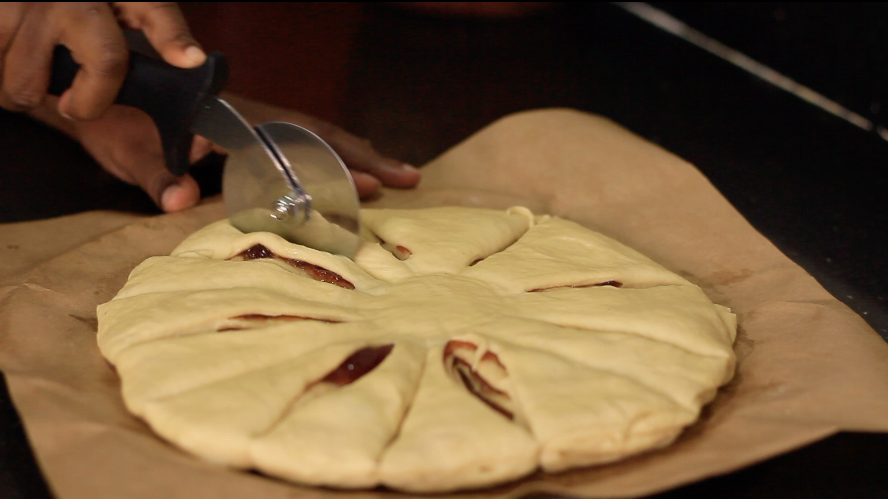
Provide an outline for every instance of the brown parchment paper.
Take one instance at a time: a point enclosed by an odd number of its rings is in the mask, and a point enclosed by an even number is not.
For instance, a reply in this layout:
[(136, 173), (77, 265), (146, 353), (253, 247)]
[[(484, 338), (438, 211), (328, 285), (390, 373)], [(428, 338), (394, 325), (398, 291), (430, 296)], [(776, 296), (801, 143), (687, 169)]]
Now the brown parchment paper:
[[(572, 219), (628, 244), (701, 286), (714, 301), (731, 307), (739, 317), (739, 333), (735, 348), (739, 361), (736, 377), (673, 446), (615, 464), (552, 475), (538, 475), (490, 490), (448, 495), (463, 498), (511, 498), (537, 491), (577, 497), (627, 497), (644, 495), (739, 468), (843, 430), (888, 431), (888, 347), (868, 325), (765, 239), (689, 164), (604, 119), (570, 110), (543, 110), (509, 116), (484, 129), (426, 166), (422, 186), (412, 191), (387, 191), (373, 206), (411, 207), (453, 204), (498, 207), (522, 204), (535, 210)], [(134, 498), (240, 498), (245, 497), (333, 499), (346, 496), (364, 499), (405, 498), (409, 495), (383, 491), (345, 492), (301, 487), (250, 473), (222, 468), (191, 458), (153, 435), (146, 425), (126, 412), (120, 396), (118, 378), (96, 348), (96, 306), (114, 297), (132, 268), (149, 256), (169, 253), (186, 235), (225, 214), (216, 199), (185, 213), (148, 217), (98, 211), (44, 221), (0, 226), (0, 365), (38, 461), (51, 488), (59, 499)]]

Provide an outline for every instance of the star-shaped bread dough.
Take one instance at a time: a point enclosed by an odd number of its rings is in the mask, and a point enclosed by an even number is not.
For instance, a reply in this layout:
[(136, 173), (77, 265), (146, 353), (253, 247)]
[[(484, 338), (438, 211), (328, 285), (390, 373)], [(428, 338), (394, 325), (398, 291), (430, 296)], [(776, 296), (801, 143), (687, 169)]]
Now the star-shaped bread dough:
[(152, 257), (137, 267), (115, 299), (99, 307), (98, 346), (120, 375), (126, 406), (168, 441), (204, 459), (307, 484), (347, 488), (385, 486), (406, 491), (435, 492), (486, 486), (522, 477), (536, 470), (555, 471), (612, 461), (671, 443), (734, 372), (735, 316), (726, 308), (712, 303), (698, 287), (617, 241), (561, 218), (534, 215), (524, 208), (501, 210), (447, 207), (417, 210), (363, 210), (366, 239), (353, 260), (290, 243), (271, 233), (242, 233), (223, 220), (190, 236), (168, 257)]

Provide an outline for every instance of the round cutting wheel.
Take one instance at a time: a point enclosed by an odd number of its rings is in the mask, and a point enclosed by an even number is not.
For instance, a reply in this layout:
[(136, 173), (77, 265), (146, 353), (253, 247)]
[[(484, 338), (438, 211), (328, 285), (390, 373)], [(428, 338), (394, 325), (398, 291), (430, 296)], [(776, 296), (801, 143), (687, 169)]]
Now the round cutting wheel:
[(246, 154), (231, 153), (227, 162), (223, 185), (225, 203), (233, 225), (245, 232), (265, 231), (275, 233), (292, 242), (332, 253), (353, 256), (359, 244), (359, 199), (352, 179), (343, 162), (331, 147), (313, 132), (294, 124), (279, 122), (259, 124), (255, 129), (270, 155), (275, 158), (275, 162), (261, 161), (261, 167)]

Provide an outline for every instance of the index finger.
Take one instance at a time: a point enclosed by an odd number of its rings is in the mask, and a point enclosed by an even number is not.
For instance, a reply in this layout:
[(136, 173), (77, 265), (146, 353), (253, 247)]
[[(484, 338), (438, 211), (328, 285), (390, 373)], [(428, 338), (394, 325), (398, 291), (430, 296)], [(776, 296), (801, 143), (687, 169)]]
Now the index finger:
[(88, 3), (86, 4), (66, 4), (63, 8), (68, 9), (60, 27), (59, 42), (71, 50), (72, 56), (81, 67), (74, 79), (71, 87), (62, 97), (59, 104), (60, 112), (73, 118), (88, 120), (101, 116), (115, 100), (126, 74), (128, 62), (128, 49), (123, 33), (107, 3)]
[(116, 2), (115, 5), (123, 22), (130, 28), (142, 30), (151, 44), (161, 55), (166, 62), (175, 66), (185, 68), (198, 67), (206, 61), (206, 55), (192, 36), (184, 16), (176, 3), (172, 2)]

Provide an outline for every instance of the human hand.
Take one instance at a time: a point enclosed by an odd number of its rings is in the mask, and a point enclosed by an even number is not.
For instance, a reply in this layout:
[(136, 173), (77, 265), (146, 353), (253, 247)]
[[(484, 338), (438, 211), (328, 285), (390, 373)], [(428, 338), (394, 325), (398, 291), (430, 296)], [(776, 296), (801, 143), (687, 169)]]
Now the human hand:
[[(167, 212), (178, 211), (195, 205), (200, 199), (199, 186), (190, 175), (175, 177), (166, 168), (159, 134), (152, 120), (142, 111), (124, 106), (114, 105), (99, 119), (88, 121), (72, 121), (61, 118), (56, 111), (56, 98), (49, 97), (43, 105), (30, 111), (32, 116), (62, 130), (79, 141), (83, 146), (103, 168), (122, 180), (141, 187), (161, 209)], [(379, 154), (369, 143), (333, 125), (297, 112), (274, 107), (227, 94), (225, 98), (244, 114), (251, 123), (267, 121), (289, 121), (310, 129), (326, 140), (337, 152), (349, 168), (360, 196), (364, 199), (375, 194), (382, 185), (404, 188), (414, 187), (420, 181), (420, 172), (411, 166)], [(192, 163), (202, 158), (212, 150), (223, 151), (203, 137), (195, 136), (191, 153)]]
[[(102, 168), (125, 182), (141, 187), (164, 212), (178, 211), (195, 205), (200, 199), (199, 186), (190, 175), (176, 177), (167, 169), (158, 130), (150, 117), (145, 113), (135, 108), (113, 104), (101, 118), (87, 121), (67, 120), (57, 113), (57, 97), (48, 96), (42, 105), (31, 110), (29, 115), (60, 130), (78, 141)], [(195, 135), (192, 146), (191, 163), (196, 162), (208, 154), (214, 147), (210, 140)]]
[(121, 26), (143, 31), (150, 43), (169, 64), (186, 69), (204, 64), (206, 56), (192, 37), (182, 14), (175, 2), (89, 2), (77, 3), (55, 2), (10, 2), (0, 4), (0, 107), (13, 111), (27, 111), (35, 109), (44, 102), (50, 79), (53, 51), (56, 45), (64, 45), (70, 50), (75, 61), (82, 65), (71, 85), (57, 101), (57, 111), (63, 116), (78, 120), (96, 119), (107, 111), (116, 97), (126, 74), (129, 52)]

